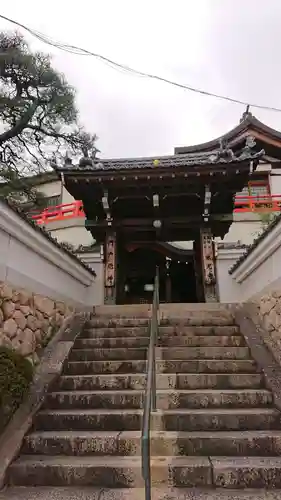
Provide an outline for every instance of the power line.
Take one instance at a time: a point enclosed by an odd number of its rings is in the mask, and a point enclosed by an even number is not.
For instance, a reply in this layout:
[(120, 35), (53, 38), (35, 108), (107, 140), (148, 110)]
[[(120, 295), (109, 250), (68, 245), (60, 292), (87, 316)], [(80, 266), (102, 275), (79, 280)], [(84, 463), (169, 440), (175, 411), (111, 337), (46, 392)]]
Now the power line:
[(168, 79), (160, 76), (140, 71), (112, 60), (102, 55), (74, 45), (66, 44), (57, 41), (38, 31), (34, 30), (23, 24), (5, 16), (0, 14), (0, 18), (1, 18), (25, 30), (44, 43), (69, 53), (77, 55), (92, 56), (98, 59), (114, 68), (117, 68), (132, 74), (155, 80), (186, 90), (203, 95), (246, 106), (254, 108), (277, 112), (281, 112), (281, 108), (274, 107), (252, 103), (237, 99), (227, 96), (210, 92), (177, 82)]

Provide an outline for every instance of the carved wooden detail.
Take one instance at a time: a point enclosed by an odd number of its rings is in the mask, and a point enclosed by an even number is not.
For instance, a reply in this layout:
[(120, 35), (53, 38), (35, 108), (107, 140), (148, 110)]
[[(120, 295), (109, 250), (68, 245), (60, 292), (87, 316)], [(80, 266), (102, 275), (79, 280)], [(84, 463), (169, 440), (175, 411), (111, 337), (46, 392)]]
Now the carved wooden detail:
[(201, 238), (201, 247), (202, 265), (203, 283), (205, 295), (205, 301), (210, 302), (217, 301), (216, 286), (215, 263), (215, 256), (213, 239), (211, 231), (209, 228), (201, 228), (200, 232)]
[(116, 235), (113, 233), (107, 236), (105, 244), (104, 258), (105, 280), (105, 302), (110, 303), (115, 303), (116, 287)]

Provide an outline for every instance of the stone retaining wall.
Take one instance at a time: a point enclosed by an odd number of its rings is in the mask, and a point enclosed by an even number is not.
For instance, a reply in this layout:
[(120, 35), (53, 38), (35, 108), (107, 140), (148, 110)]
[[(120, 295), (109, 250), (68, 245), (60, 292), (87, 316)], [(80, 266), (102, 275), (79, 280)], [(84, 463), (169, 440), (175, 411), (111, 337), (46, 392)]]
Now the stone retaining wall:
[(268, 334), (268, 338), (264, 339), (266, 343), (281, 366), (281, 289), (271, 292), (261, 297), (257, 304), (259, 308), (259, 313), (261, 322)]
[(0, 346), (6, 346), (14, 349), (29, 359), (35, 365), (38, 361), (38, 355), (43, 347), (45, 347), (48, 341), (59, 328), (66, 317), (70, 315), (73, 309), (62, 302), (56, 302), (47, 297), (40, 296), (24, 289), (16, 289), (3, 282), (0, 282)]

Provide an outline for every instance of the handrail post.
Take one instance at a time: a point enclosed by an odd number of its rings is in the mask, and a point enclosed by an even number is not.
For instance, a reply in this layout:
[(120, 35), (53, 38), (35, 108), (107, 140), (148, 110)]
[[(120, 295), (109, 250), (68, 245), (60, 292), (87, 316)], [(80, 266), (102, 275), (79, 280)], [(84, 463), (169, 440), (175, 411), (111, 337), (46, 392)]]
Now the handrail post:
[(142, 475), (144, 480), (145, 494), (145, 500), (151, 500), (151, 468), (150, 445), (150, 430), (151, 412), (155, 411), (157, 407), (156, 374), (156, 356), (155, 351), (158, 339), (158, 320), (159, 298), (159, 270), (156, 268), (153, 296), (152, 312), (149, 324), (149, 335), (150, 339), (149, 344), (147, 360), (147, 370), (146, 387), (144, 401), (141, 443), (142, 455)]

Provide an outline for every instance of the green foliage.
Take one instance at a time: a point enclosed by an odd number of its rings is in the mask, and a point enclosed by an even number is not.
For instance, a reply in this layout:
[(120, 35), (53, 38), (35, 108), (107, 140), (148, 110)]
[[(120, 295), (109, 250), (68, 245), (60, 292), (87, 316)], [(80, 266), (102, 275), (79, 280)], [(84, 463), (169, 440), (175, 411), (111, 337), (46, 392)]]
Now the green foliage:
[(271, 224), (278, 214), (270, 212), (261, 212), (260, 214), (259, 212), (260, 219), (264, 230), (265, 229), (267, 228), (269, 224)]
[(0, 435), (11, 417), (22, 401), (33, 378), (33, 368), (30, 362), (19, 354), (5, 347), (0, 347)]
[(0, 37), (0, 178), (8, 183), (11, 187), (10, 191), (19, 190), (26, 194), (30, 192), (30, 185), (26, 187), (22, 179), (29, 174), (37, 174), (45, 170), (54, 154), (58, 157), (63, 156), (69, 151), (74, 155), (83, 150), (95, 150), (94, 145), (96, 137), (85, 132), (78, 122), (78, 113), (75, 101), (75, 91), (67, 82), (64, 76), (55, 70), (52, 66), (50, 56), (39, 52), (32, 52), (23, 37), (16, 33), (1, 32)]

